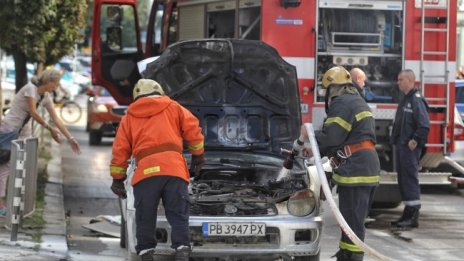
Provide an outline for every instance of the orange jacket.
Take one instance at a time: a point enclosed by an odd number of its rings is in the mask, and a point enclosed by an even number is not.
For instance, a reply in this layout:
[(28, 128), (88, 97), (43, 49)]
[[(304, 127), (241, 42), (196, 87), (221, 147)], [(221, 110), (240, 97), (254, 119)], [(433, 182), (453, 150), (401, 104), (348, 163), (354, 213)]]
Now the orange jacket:
[(127, 114), (121, 120), (112, 148), (112, 158), (110, 166), (111, 176), (115, 179), (126, 179), (127, 160), (134, 155), (138, 160), (136, 170), (132, 180), (132, 186), (146, 178), (158, 175), (169, 175), (179, 177), (189, 182), (189, 173), (187, 165), (182, 153), (183, 149), (183, 140), (187, 141), (189, 151), (195, 155), (201, 155), (204, 151), (204, 137), (201, 132), (198, 119), (189, 111), (178, 103), (165, 96), (152, 96), (141, 98), (129, 106)]

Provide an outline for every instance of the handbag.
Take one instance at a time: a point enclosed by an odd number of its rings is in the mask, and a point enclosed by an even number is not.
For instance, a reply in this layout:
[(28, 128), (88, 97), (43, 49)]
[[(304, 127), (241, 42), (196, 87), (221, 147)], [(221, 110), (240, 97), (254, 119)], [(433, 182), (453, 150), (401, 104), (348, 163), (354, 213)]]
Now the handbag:
[(20, 130), (14, 130), (12, 131), (0, 133), (0, 164), (2, 165), (8, 163), (10, 159), (11, 153), (11, 142), (19, 137)]
[[(24, 121), (20, 129), (10, 131), (6, 132), (0, 132), (0, 165), (6, 164), (10, 161), (11, 153), (11, 142), (16, 139), (18, 139), (20, 133), (23, 128), (27, 123), (31, 117), (29, 114), (24, 120)], [(38, 106), (43, 98), (43, 96), (40, 96), (40, 98), (36, 105), (37, 106)]]

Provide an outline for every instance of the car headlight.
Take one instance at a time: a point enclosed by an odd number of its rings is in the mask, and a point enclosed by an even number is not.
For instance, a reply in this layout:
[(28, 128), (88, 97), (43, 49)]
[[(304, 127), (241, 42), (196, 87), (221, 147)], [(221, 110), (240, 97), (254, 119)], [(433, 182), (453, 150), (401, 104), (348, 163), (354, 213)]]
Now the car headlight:
[(309, 190), (302, 190), (304, 191), (299, 191), (293, 194), (289, 199), (287, 203), (287, 209), (288, 211), (291, 215), (300, 217), (310, 215), (308, 214), (312, 213), (315, 208), (316, 203), (313, 192)]
[(103, 113), (108, 112), (108, 108), (103, 104), (101, 104), (96, 107), (96, 112), (101, 112)]

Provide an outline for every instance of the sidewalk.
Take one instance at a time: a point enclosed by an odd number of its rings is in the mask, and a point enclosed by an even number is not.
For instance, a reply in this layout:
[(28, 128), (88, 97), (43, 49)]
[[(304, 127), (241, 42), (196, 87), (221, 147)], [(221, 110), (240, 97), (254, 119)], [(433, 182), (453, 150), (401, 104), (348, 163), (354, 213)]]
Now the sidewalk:
[(63, 261), (67, 260), (68, 252), (66, 237), (66, 223), (63, 198), (60, 145), (54, 142), (50, 142), (47, 146), (51, 151), (52, 158), (47, 164), (43, 161), (39, 161), (38, 166), (39, 170), (47, 167), (48, 179), (45, 189), (45, 206), (43, 218), (46, 222), (45, 228), (42, 229), (42, 233), (41, 242), (35, 242), (30, 234), (26, 234), (24, 230), (20, 229), (17, 238), (18, 240), (14, 242), (10, 241), (11, 231), (4, 227), (5, 221), (4, 217), (0, 219), (0, 261), (6, 260), (11, 261), (29, 260), (46, 261)]

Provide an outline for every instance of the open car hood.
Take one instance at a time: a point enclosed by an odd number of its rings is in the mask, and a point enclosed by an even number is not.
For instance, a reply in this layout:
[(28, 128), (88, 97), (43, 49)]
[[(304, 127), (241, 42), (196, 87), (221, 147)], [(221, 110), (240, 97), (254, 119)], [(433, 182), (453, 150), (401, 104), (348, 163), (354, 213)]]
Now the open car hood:
[(199, 119), (205, 135), (205, 148), (211, 150), (259, 150), (279, 153), (282, 147), (290, 147), (294, 139), (298, 136), (301, 120), (296, 68), (283, 60), (273, 48), (262, 42), (248, 40), (211, 39), (180, 42), (171, 46), (156, 60), (148, 64), (146, 69), (142, 74), (143, 78), (154, 79), (162, 85), (167, 95), (180, 103), (187, 108)]

